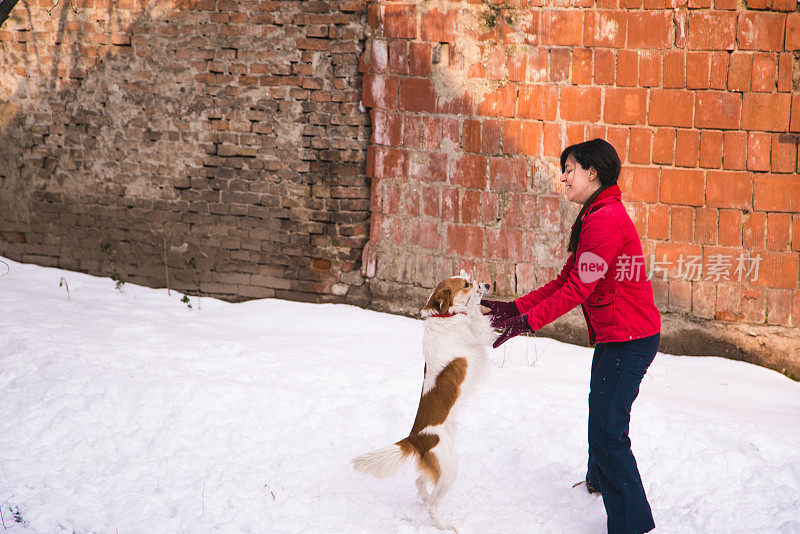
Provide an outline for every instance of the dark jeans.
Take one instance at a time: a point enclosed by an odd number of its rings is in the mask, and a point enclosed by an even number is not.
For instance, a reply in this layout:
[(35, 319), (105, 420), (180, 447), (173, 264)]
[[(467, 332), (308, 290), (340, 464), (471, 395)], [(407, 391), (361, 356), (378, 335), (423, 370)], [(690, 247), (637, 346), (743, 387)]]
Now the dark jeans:
[(658, 349), (661, 334), (626, 342), (598, 343), (595, 349), (592, 364), (589, 400), (589, 421), (588, 428), (589, 458), (586, 482), (601, 491), (607, 515), (608, 534), (637, 534), (651, 531), (655, 525), (628, 437), (631, 407), (638, 394), (640, 384)]

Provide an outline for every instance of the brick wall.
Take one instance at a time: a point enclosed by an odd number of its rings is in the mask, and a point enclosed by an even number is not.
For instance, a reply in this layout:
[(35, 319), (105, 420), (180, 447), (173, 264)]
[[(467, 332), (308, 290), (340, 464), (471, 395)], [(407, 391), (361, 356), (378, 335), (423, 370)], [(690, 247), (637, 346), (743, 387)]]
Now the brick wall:
[[(367, 172), (373, 178), (370, 241), (363, 256), (375, 307), (409, 313), (416, 310), (435, 281), (464, 267), (495, 284), (496, 294), (520, 295), (553, 278), (565, 260), (565, 238), (578, 209), (563, 198), (557, 157), (566, 145), (597, 137), (609, 139), (623, 159), (622, 197), (643, 241), (648, 271), (652, 268), (656, 303), (665, 315), (717, 327), (707, 340), (718, 339), (732, 326), (775, 325), (768, 335), (788, 347), (771, 365), (800, 375), (800, 340), (791, 328), (800, 325), (800, 184), (797, 149), (800, 127), (800, 11), (795, 0), (665, 0), (481, 1), (376, 1), (367, 3), (370, 38), (366, 46), (363, 104), (371, 110), (373, 129)], [(666, 336), (662, 347), (685, 353), (728, 353), (735, 357), (765, 361), (735, 340), (724, 350), (709, 342), (695, 349), (688, 347), (686, 321), (675, 336)]]
[(364, 41), (365, 12), (363, 2), (190, 0), (166, 2), (134, 0), (20, 1), (0, 32), (0, 253), (13, 259), (93, 273), (151, 285), (234, 299), (264, 297), (368, 303), (368, 293), (358, 267), (369, 224), (369, 179), (364, 175), (370, 118), (359, 108), (361, 77), (358, 64)]

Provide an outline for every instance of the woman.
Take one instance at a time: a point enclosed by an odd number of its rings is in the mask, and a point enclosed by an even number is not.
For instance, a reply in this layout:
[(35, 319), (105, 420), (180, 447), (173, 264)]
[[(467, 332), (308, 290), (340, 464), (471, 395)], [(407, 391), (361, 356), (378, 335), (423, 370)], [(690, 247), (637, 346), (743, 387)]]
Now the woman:
[(588, 326), (590, 344), (596, 343), (591, 369), (588, 430), (589, 456), (586, 485), (590, 493), (601, 492), (607, 513), (609, 533), (641, 533), (650, 531), (655, 525), (628, 438), (631, 406), (638, 393), (641, 380), (656, 354), (660, 338), (660, 315), (654, 303), (652, 287), (644, 272), (643, 257), (639, 236), (621, 201), (621, 192), (617, 184), (621, 165), (617, 153), (609, 143), (600, 138), (567, 147), (561, 154), (562, 181), (567, 199), (583, 206), (572, 227), (567, 249), (571, 254), (556, 280), (511, 302), (482, 300), (490, 310), (492, 325), (504, 331), (495, 343), (495, 348), (516, 335), (536, 331), (580, 304)]

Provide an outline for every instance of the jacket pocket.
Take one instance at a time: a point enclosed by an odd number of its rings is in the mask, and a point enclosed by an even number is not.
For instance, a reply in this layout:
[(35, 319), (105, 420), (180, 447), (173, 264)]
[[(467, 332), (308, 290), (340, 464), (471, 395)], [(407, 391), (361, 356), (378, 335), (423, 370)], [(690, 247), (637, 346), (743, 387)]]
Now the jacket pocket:
[(615, 316), (615, 292), (609, 292), (596, 295), (591, 295), (587, 300), (588, 315), (593, 322), (600, 325), (607, 325), (613, 323)]

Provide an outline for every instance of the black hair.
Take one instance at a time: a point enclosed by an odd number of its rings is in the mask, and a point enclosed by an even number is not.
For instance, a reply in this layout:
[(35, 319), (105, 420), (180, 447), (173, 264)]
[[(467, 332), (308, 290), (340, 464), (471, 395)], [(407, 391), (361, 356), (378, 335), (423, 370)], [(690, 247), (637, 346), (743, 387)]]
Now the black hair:
[(582, 217), (601, 192), (617, 183), (621, 168), (621, 164), (618, 154), (612, 145), (603, 139), (596, 138), (592, 140), (569, 146), (562, 151), (560, 158), (562, 174), (565, 170), (566, 161), (570, 156), (584, 169), (594, 168), (601, 187), (591, 195), (585, 202), (572, 227), (567, 250), (571, 253), (576, 252), (582, 225)]

